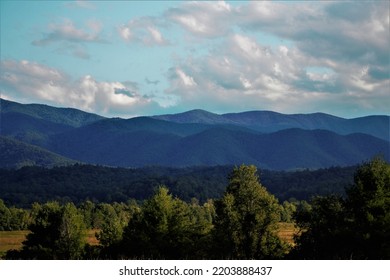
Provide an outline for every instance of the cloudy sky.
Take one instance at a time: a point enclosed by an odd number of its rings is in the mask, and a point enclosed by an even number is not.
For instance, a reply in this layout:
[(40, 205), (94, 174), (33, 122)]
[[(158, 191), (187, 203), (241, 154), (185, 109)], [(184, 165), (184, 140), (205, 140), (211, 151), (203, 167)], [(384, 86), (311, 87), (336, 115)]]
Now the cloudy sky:
[(390, 1), (300, 1), (233, 1), (191, 2), (171, 1), (1, 1), (1, 64), (0, 91), (2, 98), (24, 103), (42, 103), (62, 107), (73, 107), (107, 116), (127, 117), (180, 112), (197, 108), (219, 113), (253, 110), (271, 110), (284, 113), (300, 113), (323, 112), (345, 117), (355, 117), (374, 114), (390, 114), (390, 25), (389, 21)]

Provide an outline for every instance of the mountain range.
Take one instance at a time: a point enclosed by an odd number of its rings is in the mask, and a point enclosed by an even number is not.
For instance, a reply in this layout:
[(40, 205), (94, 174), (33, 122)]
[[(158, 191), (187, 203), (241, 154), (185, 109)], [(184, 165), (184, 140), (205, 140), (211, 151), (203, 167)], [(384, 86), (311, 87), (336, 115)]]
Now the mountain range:
[(262, 168), (278, 170), (287, 170), (305, 168), (313, 169), (334, 166), (345, 166), (357, 164), (379, 154), (389, 161), (390, 133), (390, 116), (369, 116), (351, 119), (347, 119), (321, 113), (309, 114), (284, 114), (268, 111), (255, 111), (217, 115), (200, 109), (177, 114), (133, 118), (129, 119), (109, 118), (69, 108), (57, 108), (45, 105), (33, 104), (23, 104), (1, 99), (0, 138), (0, 167), (19, 167), (25, 165), (39, 165), (46, 166), (65, 165), (79, 162), (112, 166), (137, 167), (156, 165), (175, 167), (224, 165), (229, 164), (254, 164)]

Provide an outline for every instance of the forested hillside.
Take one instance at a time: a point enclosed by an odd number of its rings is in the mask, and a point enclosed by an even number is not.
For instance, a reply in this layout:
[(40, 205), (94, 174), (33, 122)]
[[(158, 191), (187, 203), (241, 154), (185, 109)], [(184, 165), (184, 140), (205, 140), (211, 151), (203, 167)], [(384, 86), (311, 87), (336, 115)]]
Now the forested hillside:
[[(168, 116), (138, 117), (129, 119), (107, 118), (68, 108), (58, 108), (37, 104), (24, 105), (9, 101), (1, 100), (1, 124), (0, 135), (29, 144), (78, 162), (128, 168), (151, 166), (181, 167), (252, 164), (264, 169), (279, 170), (316, 169), (337, 166), (348, 166), (355, 165), (378, 155), (389, 161), (389, 116), (370, 116), (353, 119), (345, 119), (321, 113), (289, 115), (266, 111), (258, 111), (219, 115), (200, 110), (196, 110)], [(17, 161), (12, 166), (0, 157), (0, 167), (19, 167), (38, 160), (35, 153), (30, 153), (30, 159)], [(5, 153), (20, 149), (8, 141)]]
[[(89, 200), (77, 205), (71, 202), (61, 203), (56, 202), (34, 203), (30, 210), (7, 207), (0, 198), (0, 230), (28, 229), (29, 232), (20, 250), (9, 250), (4, 257), (9, 259), (221, 259), (388, 259), (390, 255), (389, 244), (390, 232), (389, 217), (390, 165), (377, 158), (358, 167), (354, 175), (353, 184), (347, 187), (345, 197), (335, 194), (312, 198), (309, 205), (306, 201), (296, 201), (280, 203), (261, 181), (255, 166), (246, 166), (234, 167), (229, 173), (224, 190), (219, 198), (209, 199), (202, 203), (195, 199), (187, 202), (173, 195), (166, 186), (159, 186), (143, 201), (130, 200), (126, 203), (95, 203)], [(294, 238), (295, 243), (287, 243), (279, 234), (282, 223), (294, 221), (299, 229)], [(86, 244), (86, 229), (94, 230), (99, 245)]]
[(20, 168), (24, 166), (32, 166), (51, 167), (58, 166), (71, 165), (76, 163), (76, 161), (68, 159), (64, 157), (44, 149), (37, 146), (28, 144), (11, 138), (7, 137), (0, 136), (0, 153), (1, 163), (0, 168)]
[[(44, 202), (54, 200), (79, 203), (88, 199), (98, 202), (125, 202), (130, 199), (142, 200), (150, 196), (159, 185), (166, 185), (174, 195), (186, 201), (195, 198), (202, 202), (210, 198), (219, 198), (225, 190), (228, 176), (233, 166), (205, 167), (198, 167), (177, 169), (173, 168), (153, 167), (135, 169), (115, 168), (78, 164), (72, 166), (58, 167), (50, 169), (38, 167), (25, 167), (18, 170), (10, 170), (0, 169), (0, 197), (9, 205), (15, 205), (21, 207), (30, 207), (33, 202)], [(344, 188), (353, 183), (353, 173), (357, 167), (349, 167), (343, 168), (336, 167), (314, 171), (304, 170), (294, 172), (259, 170), (262, 181), (270, 192), (282, 201), (291, 199), (306, 200), (315, 195), (322, 195), (332, 193), (344, 194)]]

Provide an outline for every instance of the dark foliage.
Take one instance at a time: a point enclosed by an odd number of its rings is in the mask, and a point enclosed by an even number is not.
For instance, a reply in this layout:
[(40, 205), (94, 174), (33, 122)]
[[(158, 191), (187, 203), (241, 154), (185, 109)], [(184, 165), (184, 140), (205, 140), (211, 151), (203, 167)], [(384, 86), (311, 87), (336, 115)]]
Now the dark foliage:
[(297, 224), (302, 230), (302, 234), (296, 237), (297, 245), (291, 253), (291, 257), (303, 259), (390, 259), (390, 165), (381, 159), (377, 158), (362, 165), (355, 174), (354, 185), (347, 190), (347, 195), (345, 199), (338, 196), (317, 197), (311, 203), (311, 208), (297, 211), (295, 217)]
[(62, 206), (55, 202), (50, 202), (43, 205), (35, 204), (32, 210), (33, 221), (28, 228), (30, 231), (25, 240), (21, 251), (10, 251), (5, 257), (9, 259), (38, 259), (42, 260), (59, 259), (69, 260), (70, 259), (79, 259), (83, 257), (85, 244), (86, 244), (85, 225), (82, 217), (78, 212), (77, 208), (73, 204), (69, 203)]
[[(314, 198), (310, 204), (292, 199), (281, 204), (267, 190), (260, 182), (254, 166), (243, 166), (234, 168), (230, 176), (222, 198), (201, 203), (193, 198), (189, 203), (169, 193), (167, 187), (161, 186), (155, 188), (152, 194), (140, 204), (131, 199), (128, 203), (95, 203), (87, 200), (77, 207), (72, 203), (47, 202), (43, 204), (35, 203), (30, 211), (23, 210), (13, 207), (8, 208), (0, 199), (0, 226), (2, 230), (27, 229), (31, 230), (20, 251), (13, 250), (6, 253), (7, 259), (169, 259), (277, 259), (286, 257), (289, 248), (284, 245), (276, 234), (278, 221), (290, 221), (293, 215), (301, 232), (295, 239), (296, 245), (287, 257), (297, 259), (390, 259), (390, 165), (381, 159), (376, 158), (359, 167), (355, 173), (354, 184), (346, 190), (346, 196), (332, 195)], [(96, 236), (100, 242), (99, 246), (86, 245), (85, 234), (87, 229), (98, 229)]]
[(24, 166), (34, 166), (49, 167), (70, 165), (76, 163), (76, 161), (68, 159), (57, 154), (48, 151), (42, 148), (19, 141), (12, 138), (0, 136), (0, 168), (20, 168)]
[(268, 192), (264, 186), (260, 183), (255, 166), (243, 166), (234, 168), (229, 177), (229, 183), (223, 197), (216, 202), (216, 214), (214, 236), (214, 253), (217, 258), (240, 259), (268, 259), (283, 258), (286, 249), (280, 239), (276, 236), (277, 228), (277, 224), (280, 220), (280, 207), (276, 198)]
[[(25, 167), (18, 170), (8, 170), (0, 169), (0, 197), (8, 205), (27, 208), (34, 202), (42, 203), (53, 200), (61, 202), (73, 202), (78, 204), (88, 200), (95, 202), (125, 202), (130, 199), (143, 200), (151, 196), (156, 188), (160, 185), (168, 186), (174, 196), (177, 196), (186, 201), (196, 198), (202, 203), (211, 198), (218, 198), (222, 196), (228, 182), (227, 177), (233, 166), (197, 167), (180, 169), (157, 167), (151, 167), (135, 169), (113, 168), (98, 166), (75, 164), (77, 165), (49, 169), (38, 167)], [(261, 170), (260, 174), (262, 181), (269, 191), (282, 201), (291, 199), (306, 200), (315, 195), (324, 195), (332, 193), (344, 194), (344, 188), (353, 183), (353, 173), (357, 167), (339, 168), (335, 167), (313, 171), (306, 170), (293, 172)]]

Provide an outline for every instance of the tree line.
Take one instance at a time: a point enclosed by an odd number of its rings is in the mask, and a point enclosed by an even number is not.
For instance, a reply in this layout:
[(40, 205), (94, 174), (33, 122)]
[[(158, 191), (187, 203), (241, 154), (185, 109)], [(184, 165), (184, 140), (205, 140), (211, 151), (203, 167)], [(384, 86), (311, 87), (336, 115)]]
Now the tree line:
[[(8, 251), (5, 257), (10, 259), (261, 259), (390, 259), (390, 165), (381, 159), (377, 158), (360, 166), (355, 173), (353, 185), (346, 190), (346, 197), (331, 195), (313, 198), (310, 202), (286, 202), (282, 204), (260, 183), (256, 167), (243, 165), (234, 168), (228, 177), (228, 183), (222, 197), (202, 203), (195, 199), (187, 202), (171, 194), (165, 186), (158, 187), (150, 197), (142, 202), (130, 201), (128, 203), (98, 204), (88, 201), (76, 206), (72, 203), (49, 202), (42, 204), (35, 203), (27, 216), (31, 220), (28, 226), (29, 232), (21, 250)], [(296, 222), (301, 232), (295, 236), (295, 246), (288, 245), (277, 236), (278, 224), (282, 220)], [(86, 228), (98, 228), (97, 237), (99, 245), (92, 246), (86, 243)], [(5, 205), (0, 203), (0, 218), (4, 216)]]
[[(43, 203), (54, 200), (63, 203), (72, 202), (78, 205), (83, 202), (89, 200), (95, 203), (103, 203), (126, 202), (130, 198), (142, 201), (152, 196), (156, 187), (160, 185), (169, 186), (170, 193), (189, 203), (192, 198), (197, 198), (202, 204), (209, 199), (221, 198), (228, 184), (228, 176), (234, 166), (195, 167), (181, 168), (155, 167), (148, 167), (133, 169), (76, 164), (72, 166), (48, 168), (34, 166), (30, 167), (25, 167), (15, 170), (0, 169), (0, 198), (8, 205), (12, 205), (21, 208), (30, 208), (32, 203), (36, 202)], [(263, 184), (267, 187), (268, 191), (274, 195), (281, 201), (290, 200), (308, 200), (315, 195), (326, 195), (332, 193), (345, 195), (344, 186), (353, 184), (353, 175), (356, 170), (356, 166), (351, 167), (334, 167), (325, 169), (292, 171), (278, 171), (260, 170), (259, 174)]]

